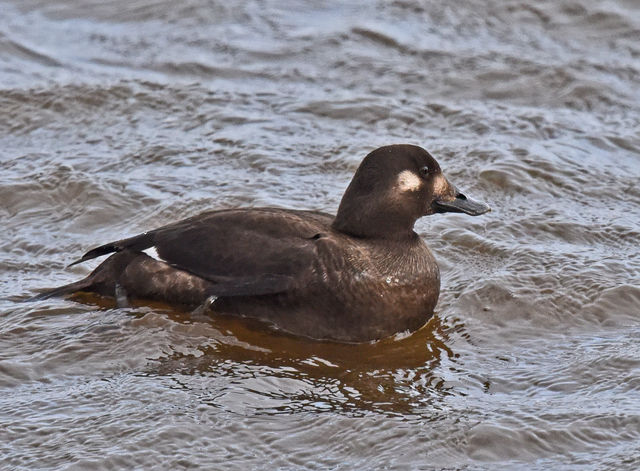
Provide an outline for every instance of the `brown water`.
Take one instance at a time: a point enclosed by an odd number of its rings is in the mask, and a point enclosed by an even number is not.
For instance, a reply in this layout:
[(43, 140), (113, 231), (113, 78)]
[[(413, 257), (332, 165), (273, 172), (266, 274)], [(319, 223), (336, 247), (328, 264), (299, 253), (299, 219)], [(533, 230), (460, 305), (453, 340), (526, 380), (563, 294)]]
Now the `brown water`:
[[(418, 2), (228, 2), (148, 0), (24, 0), (0, 2), (0, 469), (410, 469), (635, 470), (640, 468), (640, 44), (640, 4), (635, 0), (589, 0)], [(242, 322), (219, 319), (202, 320), (158, 305), (121, 309), (54, 299), (35, 303), (18, 302), (41, 288), (77, 280), (93, 266), (64, 267), (90, 247), (213, 208), (272, 205), (333, 211), (362, 156), (377, 146), (401, 141), (429, 148), (455, 184), (494, 207), (492, 213), (478, 218), (444, 214), (419, 221), (417, 230), (433, 249), (442, 269), (443, 291), (434, 320), (413, 336), (357, 346), (318, 343), (279, 335)]]

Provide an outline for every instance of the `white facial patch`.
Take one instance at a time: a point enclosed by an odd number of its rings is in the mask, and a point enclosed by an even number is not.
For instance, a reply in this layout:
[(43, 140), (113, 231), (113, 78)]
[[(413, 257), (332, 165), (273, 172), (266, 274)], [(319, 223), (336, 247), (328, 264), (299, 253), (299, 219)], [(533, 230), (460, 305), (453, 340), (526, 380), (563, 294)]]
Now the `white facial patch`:
[(143, 249), (143, 253), (156, 260), (160, 261), (164, 261), (159, 255), (155, 246), (153, 246), (144, 250)]
[(398, 176), (396, 184), (397, 189), (403, 192), (411, 191), (411, 192), (420, 190), (422, 186), (422, 179), (418, 175), (413, 172), (409, 170), (403, 170)]
[(437, 194), (444, 194), (446, 191), (449, 185), (447, 181), (444, 176), (440, 175), (435, 178), (434, 185), (434, 193)]

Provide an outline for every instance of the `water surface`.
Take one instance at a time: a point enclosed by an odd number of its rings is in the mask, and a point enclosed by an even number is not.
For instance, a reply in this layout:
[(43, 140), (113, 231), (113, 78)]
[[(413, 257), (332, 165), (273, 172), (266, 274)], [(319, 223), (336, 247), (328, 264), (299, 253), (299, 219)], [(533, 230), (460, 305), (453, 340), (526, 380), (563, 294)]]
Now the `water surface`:
[[(640, 190), (640, 9), (634, 0), (489, 1), (435, 2), (248, 2), (234, 6), (200, 0), (75, 1), (0, 1), (0, 336), (0, 461), (2, 469), (409, 469), (636, 470), (640, 465)], [(162, 305), (117, 309), (88, 298), (85, 303), (54, 299), (31, 304), (19, 302), (40, 288), (66, 283), (84, 276), (95, 264), (64, 268), (88, 248), (214, 208), (266, 205), (333, 212), (361, 158), (379, 145), (407, 142), (427, 147), (456, 185), (492, 205), (493, 212), (478, 218), (444, 214), (422, 219), (415, 228), (434, 251), (442, 270), (443, 290), (434, 319), (414, 335), (359, 346), (304, 341), (227, 318), (196, 319)]]

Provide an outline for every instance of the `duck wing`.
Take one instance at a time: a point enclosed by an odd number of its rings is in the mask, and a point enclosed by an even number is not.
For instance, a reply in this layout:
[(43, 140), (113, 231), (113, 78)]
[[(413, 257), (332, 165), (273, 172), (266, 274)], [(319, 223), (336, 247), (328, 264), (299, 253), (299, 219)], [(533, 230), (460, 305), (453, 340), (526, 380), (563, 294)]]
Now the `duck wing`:
[(254, 209), (211, 211), (136, 236), (102, 245), (91, 250), (71, 265), (104, 255), (125, 250), (142, 251), (154, 249), (158, 258), (175, 267), (215, 283), (215, 290), (212, 294), (220, 296), (235, 296), (273, 294), (286, 291), (305, 284), (312, 274), (316, 253), (314, 236), (329, 229), (333, 217), (322, 213), (264, 208)]

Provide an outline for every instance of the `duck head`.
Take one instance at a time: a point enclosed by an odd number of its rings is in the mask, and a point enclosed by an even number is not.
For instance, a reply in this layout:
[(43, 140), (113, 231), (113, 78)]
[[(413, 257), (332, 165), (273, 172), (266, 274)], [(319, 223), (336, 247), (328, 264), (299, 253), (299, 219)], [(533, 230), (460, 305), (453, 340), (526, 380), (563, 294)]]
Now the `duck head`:
[(490, 211), (490, 207), (484, 203), (472, 200), (451, 184), (443, 174), (437, 161), (425, 150), (417, 146), (409, 145), (392, 145), (379, 148), (367, 155), (358, 168), (341, 201), (333, 226), (337, 230), (356, 237), (396, 239), (414, 235), (413, 228), (415, 221), (421, 217), (437, 213), (456, 212), (476, 216)]

